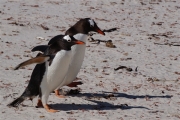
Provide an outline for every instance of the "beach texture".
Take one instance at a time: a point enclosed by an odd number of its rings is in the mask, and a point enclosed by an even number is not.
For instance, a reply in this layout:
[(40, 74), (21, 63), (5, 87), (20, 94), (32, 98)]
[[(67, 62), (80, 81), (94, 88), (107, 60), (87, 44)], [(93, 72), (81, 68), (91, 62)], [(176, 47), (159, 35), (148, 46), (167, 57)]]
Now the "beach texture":
[[(180, 0), (106, 0), (102, 1), (96, 0), (54, 0), (50, 1), (40, 0), (1, 0), (0, 3), (0, 91), (0, 120), (79, 120), (180, 120), (180, 21)], [(118, 28), (117, 30), (106, 34), (105, 36), (98, 34), (92, 36), (95, 40), (99, 39), (105, 41), (111, 40), (116, 48), (107, 47), (105, 43), (93, 44), (97, 42), (87, 42), (86, 53), (82, 67), (77, 77), (77, 81), (84, 83), (76, 88), (63, 87), (62, 89), (66, 91), (73, 89), (79, 93), (70, 94), (61, 99), (56, 97), (53, 92), (50, 96), (48, 103), (60, 112), (54, 113), (48, 113), (44, 108), (36, 108), (37, 98), (25, 101), (17, 108), (10, 108), (6, 105), (21, 95), (28, 84), (33, 69), (35, 65), (34, 64), (15, 71), (12, 69), (17, 65), (22, 62), (36, 56), (37, 52), (34, 53), (30, 50), (35, 46), (43, 44), (47, 44), (52, 37), (64, 33), (68, 28), (76, 23), (79, 19), (88, 17), (95, 20), (99, 27), (103, 30), (113, 28)]]

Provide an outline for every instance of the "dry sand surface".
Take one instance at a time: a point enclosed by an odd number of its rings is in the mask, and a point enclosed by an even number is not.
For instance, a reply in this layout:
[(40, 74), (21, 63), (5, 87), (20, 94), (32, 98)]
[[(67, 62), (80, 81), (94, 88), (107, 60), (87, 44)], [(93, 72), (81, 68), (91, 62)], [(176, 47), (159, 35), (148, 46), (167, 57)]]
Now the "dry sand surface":
[[(0, 0), (0, 71), (0, 119), (3, 120), (57, 120), (145, 120), (176, 120), (180, 119), (180, 45), (180, 12), (180, 0), (102, 0), (48, 0)], [(80, 93), (76, 95), (68, 95), (63, 99), (58, 98), (52, 93), (49, 98), (49, 104), (54, 108), (60, 111), (56, 113), (48, 113), (42, 108), (36, 108), (37, 98), (32, 101), (28, 100), (24, 101), (18, 108), (8, 108), (6, 105), (23, 92), (27, 85), (34, 65), (31, 65), (16, 71), (11, 69), (21, 62), (35, 56), (37, 54), (30, 51), (34, 46), (42, 44), (47, 44), (49, 39), (56, 35), (64, 33), (69, 27), (77, 22), (81, 18), (89, 17), (95, 20), (101, 29), (107, 29), (117, 27), (118, 30), (110, 33), (106, 33), (106, 37), (99, 34), (93, 35), (93, 39), (108, 40), (112, 40), (116, 48), (105, 47), (105, 43), (101, 42), (99, 45), (88, 42), (84, 61), (82, 67), (78, 76), (78, 80), (84, 83), (78, 87)], [(120, 69), (115, 71), (114, 69), (120, 66), (124, 66), (133, 69)], [(69, 90), (73, 88), (64, 87), (63, 90)], [(39, 37), (44, 39), (38, 39)]]

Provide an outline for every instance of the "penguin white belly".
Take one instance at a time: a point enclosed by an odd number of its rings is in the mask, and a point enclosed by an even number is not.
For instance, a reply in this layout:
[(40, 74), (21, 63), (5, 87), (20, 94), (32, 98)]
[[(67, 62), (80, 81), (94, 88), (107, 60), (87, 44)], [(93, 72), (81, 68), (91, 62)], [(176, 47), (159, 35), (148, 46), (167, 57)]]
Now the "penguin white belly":
[[(66, 85), (67, 85), (73, 82), (73, 81), (76, 77), (82, 65), (84, 58), (86, 45), (84, 44), (85, 45), (75, 45), (71, 47), (72, 54), (72, 58), (70, 64), (67, 75), (66, 76), (63, 83), (59, 85), (58, 89), (59, 88), (63, 86)], [(86, 42), (86, 41), (88, 37), (86, 34), (75, 34), (77, 35), (72, 36), (76, 39), (84, 42), (85, 44)]]
[(57, 88), (63, 81), (68, 71), (69, 65), (71, 61), (72, 55), (72, 51), (68, 51), (62, 50), (61, 51), (57, 53), (50, 66), (49, 67), (49, 62), (46, 62), (46, 71), (44, 76), (40, 87), (41, 87), (42, 93), (43, 95), (43, 92), (46, 92), (47, 94), (51, 92)]

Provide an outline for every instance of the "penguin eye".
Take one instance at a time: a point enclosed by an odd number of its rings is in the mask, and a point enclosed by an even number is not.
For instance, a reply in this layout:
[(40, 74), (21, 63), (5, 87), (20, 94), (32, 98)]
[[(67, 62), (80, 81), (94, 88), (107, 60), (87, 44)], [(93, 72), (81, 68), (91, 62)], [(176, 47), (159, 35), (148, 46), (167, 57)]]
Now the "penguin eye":
[(71, 42), (71, 39), (67, 39), (67, 42)]
[(68, 35), (67, 35), (62, 38), (68, 42), (71, 42), (71, 37)]

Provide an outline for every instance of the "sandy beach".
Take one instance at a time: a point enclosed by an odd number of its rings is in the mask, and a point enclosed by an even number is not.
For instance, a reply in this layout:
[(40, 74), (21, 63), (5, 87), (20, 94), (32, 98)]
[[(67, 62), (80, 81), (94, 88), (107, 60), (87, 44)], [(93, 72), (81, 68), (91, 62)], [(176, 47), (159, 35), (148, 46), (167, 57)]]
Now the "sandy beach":
[[(50, 1), (40, 0), (0, 0), (0, 80), (0, 120), (20, 120), (18, 119), (27, 120), (180, 120), (180, 27), (180, 1), (176, 0), (107, 0), (103, 1), (93, 0), (54, 0)], [(35, 46), (43, 44), (47, 44), (52, 37), (64, 33), (68, 28), (76, 23), (80, 18), (93, 18), (102, 30), (113, 28), (118, 28), (117, 30), (106, 34), (105, 36), (98, 34), (92, 35), (95, 40), (99, 39), (105, 41), (111, 40), (117, 48), (108, 48), (103, 41), (98, 44), (93, 44), (97, 42), (88, 41), (86, 45), (86, 53), (82, 67), (77, 77), (83, 84), (78, 86), (78, 88), (73, 88), (63, 87), (62, 90), (67, 91), (71, 89), (80, 91), (79, 93), (66, 95), (66, 98), (59, 99), (52, 93), (49, 97), (48, 103), (60, 112), (54, 113), (48, 113), (44, 108), (36, 108), (37, 98), (33, 99), (33, 101), (27, 100), (17, 108), (10, 108), (6, 106), (16, 98), (20, 96), (28, 84), (33, 69), (35, 65), (34, 64), (15, 71), (12, 69), (18, 64), (26, 60), (36, 56), (37, 52), (31, 52), (31, 49)]]

